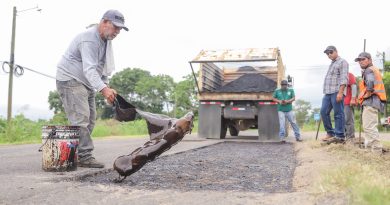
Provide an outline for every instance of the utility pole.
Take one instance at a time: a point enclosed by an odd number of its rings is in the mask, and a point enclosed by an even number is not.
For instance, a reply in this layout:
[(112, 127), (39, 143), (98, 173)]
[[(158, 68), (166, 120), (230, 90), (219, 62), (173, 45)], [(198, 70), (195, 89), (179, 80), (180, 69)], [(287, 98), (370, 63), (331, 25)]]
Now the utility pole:
[(7, 118), (8, 124), (10, 124), (12, 117), (12, 93), (13, 79), (14, 63), (14, 59), (15, 41), (16, 21), (16, 15), (17, 11), (15, 5), (13, 8), (13, 17), (12, 28), (11, 47), (10, 57), (9, 68), (10, 66), (9, 75), (9, 80), (8, 99), (8, 103)]
[(367, 51), (366, 50), (366, 39), (364, 39), (364, 47), (363, 52)]
[(383, 62), (383, 72), (385, 72), (385, 52), (382, 52)]
[(42, 10), (38, 8), (38, 6), (20, 11), (18, 12), (15, 5), (13, 8), (13, 15), (12, 28), (11, 47), (10, 55), (9, 68), (9, 80), (8, 95), (8, 99), (7, 118), (8, 124), (9, 126), (12, 118), (12, 96), (13, 84), (14, 62), (15, 45), (16, 21), (16, 17), (17, 13), (21, 13), (22, 12), (31, 10), (35, 9), (40, 12)]

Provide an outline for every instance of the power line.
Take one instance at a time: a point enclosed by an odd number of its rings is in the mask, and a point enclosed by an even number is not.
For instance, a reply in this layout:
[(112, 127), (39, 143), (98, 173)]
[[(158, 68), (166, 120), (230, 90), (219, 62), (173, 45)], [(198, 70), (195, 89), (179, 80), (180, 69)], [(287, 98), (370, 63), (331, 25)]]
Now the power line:
[[(307, 70), (311, 71), (320, 70), (324, 70), (329, 68), (329, 65), (288, 65), (285, 67), (287, 67), (286, 69), (290, 71), (296, 71)], [(350, 65), (349, 67), (350, 69), (357, 68), (361, 68), (358, 66), (354, 65)]]
[[(25, 69), (35, 73), (52, 79), (56, 79), (56, 78), (50, 75), (37, 71), (33, 69), (18, 65), (19, 64), (14, 64), (14, 66), (13, 71), (15, 76), (18, 77), (22, 76), (24, 73), (24, 71)], [(0, 61), (2, 64), (2, 68), (5, 73), (9, 73), (10, 72), (9, 67), (10, 67), (10, 63), (7, 61)], [(4, 66), (7, 65), (8, 69), (8, 71), (6, 67)]]

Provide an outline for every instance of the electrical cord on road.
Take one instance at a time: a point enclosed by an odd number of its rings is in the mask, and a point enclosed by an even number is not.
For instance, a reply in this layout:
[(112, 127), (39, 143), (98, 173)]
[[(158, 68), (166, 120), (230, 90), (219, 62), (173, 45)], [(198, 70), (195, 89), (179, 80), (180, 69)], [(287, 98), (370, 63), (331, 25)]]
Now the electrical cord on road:
[[(15, 77), (19, 77), (22, 76), (24, 74), (24, 70), (28, 70), (35, 73), (49, 78), (56, 79), (55, 77), (51, 76), (41, 72), (34, 70), (33, 69), (18, 65), (19, 64), (14, 64), (14, 68), (13, 68)], [(10, 71), (10, 63), (7, 61), (0, 61), (0, 62), (2, 65), (2, 69), (5, 73), (9, 73)], [(8, 66), (5, 66), (6, 65)]]

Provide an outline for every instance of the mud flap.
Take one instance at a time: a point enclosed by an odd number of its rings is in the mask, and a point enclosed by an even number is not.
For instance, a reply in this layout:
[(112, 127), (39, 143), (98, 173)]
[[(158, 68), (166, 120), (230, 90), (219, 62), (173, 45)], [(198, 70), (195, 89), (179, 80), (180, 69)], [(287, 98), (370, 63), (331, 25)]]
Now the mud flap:
[(220, 105), (200, 104), (199, 107), (199, 122), (198, 135), (199, 137), (208, 138), (220, 139), (221, 133), (221, 117), (222, 109)]
[(278, 116), (277, 105), (264, 105), (258, 107), (258, 128), (259, 140), (264, 141), (279, 141), (279, 135), (278, 137), (279, 129), (279, 120)]

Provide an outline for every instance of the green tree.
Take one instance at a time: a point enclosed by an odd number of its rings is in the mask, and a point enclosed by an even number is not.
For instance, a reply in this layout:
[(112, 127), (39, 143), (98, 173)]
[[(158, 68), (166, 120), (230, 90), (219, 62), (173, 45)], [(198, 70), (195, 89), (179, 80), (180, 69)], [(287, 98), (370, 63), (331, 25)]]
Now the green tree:
[(184, 77), (184, 80), (180, 81), (176, 86), (174, 92), (174, 99), (172, 99), (174, 102), (174, 113), (175, 117), (179, 117), (183, 116), (186, 112), (191, 111), (196, 112), (198, 107), (198, 103), (196, 94), (196, 90), (192, 75), (188, 75)]
[(159, 75), (155, 78), (157, 78), (157, 80), (161, 81), (162, 85), (165, 89), (164, 90), (164, 95), (162, 99), (166, 109), (167, 113), (171, 112), (170, 111), (170, 108), (173, 107), (172, 100), (173, 98), (174, 100), (174, 90), (176, 86), (176, 84), (171, 76), (165, 75)]
[(300, 127), (303, 127), (304, 123), (307, 121), (309, 112), (311, 110), (311, 106), (310, 102), (308, 102), (300, 99), (296, 101), (295, 102), (295, 106), (294, 104), (295, 109), (295, 113), (297, 122)]
[(385, 61), (384, 67), (384, 71), (386, 72), (390, 72), (390, 61)]
[[(149, 82), (151, 82), (147, 79), (152, 78), (152, 76), (149, 71), (144, 70), (139, 68), (127, 68), (113, 75), (109, 82), (110, 87), (114, 88), (118, 93), (132, 104), (141, 110), (150, 111), (142, 100), (141, 98), (142, 98), (136, 90), (137, 83), (141, 81), (146, 80)], [(142, 88), (140, 92), (143, 92)]]
[(132, 101), (136, 100), (138, 96), (135, 90), (137, 84), (140, 80), (152, 77), (149, 71), (143, 70), (139, 68), (127, 68), (115, 74), (114, 74), (110, 80), (109, 83), (110, 87), (114, 88), (118, 93), (119, 94), (125, 98)]
[(153, 77), (146, 76), (137, 82), (135, 89), (137, 95), (140, 102), (142, 102), (144, 110), (155, 113), (163, 113), (164, 104), (169, 103), (169, 98), (175, 85), (173, 80), (170, 76), (164, 75), (159, 75), (157, 76), (151, 76)]
[(55, 90), (56, 91), (51, 91), (49, 92), (48, 101), (49, 105), (49, 109), (54, 111), (54, 114), (57, 114), (64, 111), (63, 105), (58, 92)]

